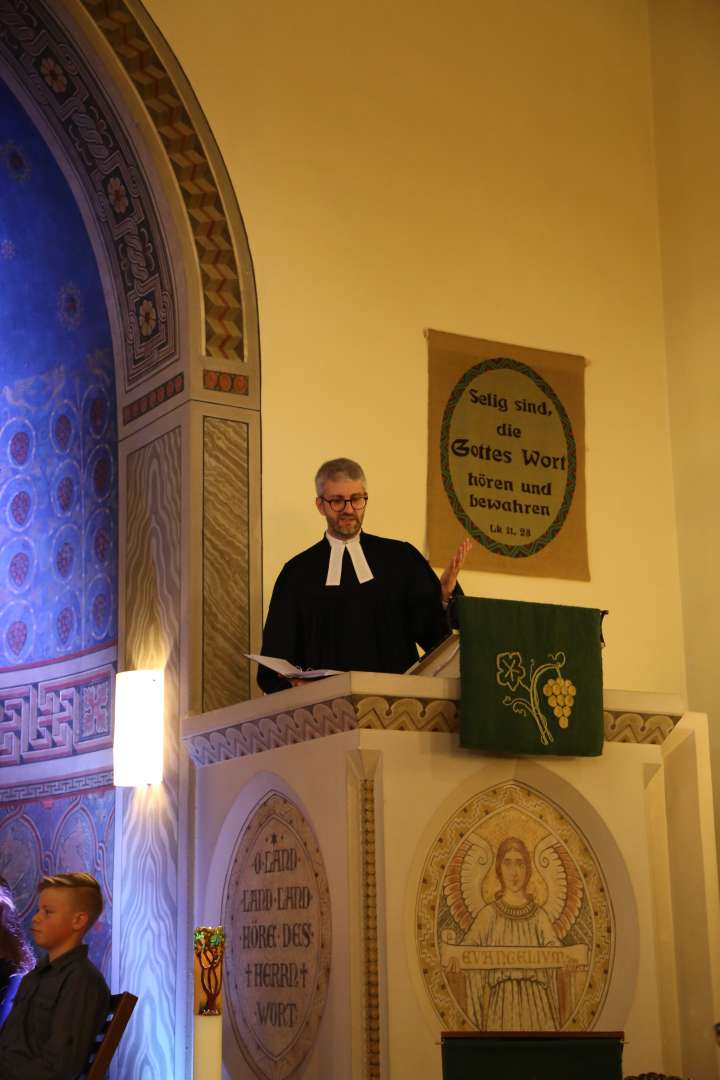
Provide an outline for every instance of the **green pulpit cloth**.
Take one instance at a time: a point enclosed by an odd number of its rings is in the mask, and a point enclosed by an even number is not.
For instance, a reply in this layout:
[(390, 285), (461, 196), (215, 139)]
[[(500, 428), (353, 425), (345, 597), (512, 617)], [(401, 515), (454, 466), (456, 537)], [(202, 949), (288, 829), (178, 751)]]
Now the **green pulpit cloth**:
[(501, 600), (460, 597), (456, 601), (459, 616), (461, 689), (460, 714), (460, 743), (463, 747), (513, 754), (593, 756), (603, 753), (603, 720), (601, 638), (602, 611), (593, 609)]

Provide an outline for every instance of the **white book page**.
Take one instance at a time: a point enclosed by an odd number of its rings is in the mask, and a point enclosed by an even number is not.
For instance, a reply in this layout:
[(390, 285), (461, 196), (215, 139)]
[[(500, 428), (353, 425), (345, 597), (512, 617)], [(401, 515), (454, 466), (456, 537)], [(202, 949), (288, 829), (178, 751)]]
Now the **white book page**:
[(343, 673), (332, 669), (314, 669), (302, 670), (284, 659), (254, 654), (243, 654), (248, 658), (259, 664), (264, 666), (289, 679), (311, 679), (325, 677)]

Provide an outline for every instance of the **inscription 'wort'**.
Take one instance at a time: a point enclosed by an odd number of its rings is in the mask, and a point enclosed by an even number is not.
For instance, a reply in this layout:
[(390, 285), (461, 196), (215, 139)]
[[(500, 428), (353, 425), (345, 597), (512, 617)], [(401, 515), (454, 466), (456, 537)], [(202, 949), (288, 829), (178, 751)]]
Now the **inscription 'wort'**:
[(299, 809), (287, 799), (272, 792), (251, 815), (235, 849), (224, 898), (224, 921), (227, 937), (227, 991), (233, 1028), (239, 1047), (258, 1076), (279, 1080), (292, 1074), (313, 1044), (325, 1003), (329, 975), (331, 924), (328, 886), (322, 858), (314, 835)]

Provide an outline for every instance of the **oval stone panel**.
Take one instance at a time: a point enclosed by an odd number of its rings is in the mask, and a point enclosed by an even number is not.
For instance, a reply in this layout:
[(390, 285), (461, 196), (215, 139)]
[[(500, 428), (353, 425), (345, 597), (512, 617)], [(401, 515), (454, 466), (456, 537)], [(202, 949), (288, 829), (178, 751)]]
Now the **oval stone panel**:
[(423, 982), (444, 1028), (452, 1030), (517, 1031), (592, 1030), (606, 998), (614, 965), (615, 933), (613, 909), (602, 867), (577, 823), (555, 803), (524, 783), (513, 780), (475, 793), (447, 820), (426, 855), (417, 892), (415, 942)]
[(325, 1005), (330, 970), (331, 916), (327, 878), (321, 853), (312, 829), (297, 806), (282, 795), (270, 793), (251, 815), (236, 845), (227, 880), (223, 905), (223, 918), (226, 934), (226, 993), (234, 1035), (245, 1058), (257, 1076), (277, 1080), (290, 1076), (303, 1060), (313, 1045)]
[(559, 533), (569, 513), (577, 481), (577, 452), (575, 438), (567, 412), (552, 387), (531, 367), (507, 357), (481, 361), (468, 370), (455, 386), (445, 408), (441, 430), (441, 468), (443, 483), (455, 516), (469, 535), (489, 550), (505, 556), (526, 557), (537, 553)]

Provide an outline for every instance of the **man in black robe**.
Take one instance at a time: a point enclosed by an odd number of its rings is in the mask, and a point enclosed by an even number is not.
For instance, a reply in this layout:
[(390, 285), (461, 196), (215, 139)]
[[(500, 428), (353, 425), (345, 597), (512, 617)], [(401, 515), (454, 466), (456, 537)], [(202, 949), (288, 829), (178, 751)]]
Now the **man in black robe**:
[[(286, 563), (276, 581), (264, 629), (262, 654), (290, 661), (298, 667), (402, 673), (418, 659), (418, 642), (426, 652), (449, 634), (451, 627), (450, 603), (470, 541), (463, 541), (439, 580), (423, 556), (409, 543), (372, 535), (361, 531), (368, 496), (364, 474), (358, 463), (342, 458), (326, 462), (316, 474), (316, 507), (326, 520), (326, 533), (322, 540)], [(288, 688), (291, 682), (262, 665), (257, 675), (259, 686), (268, 693)]]

